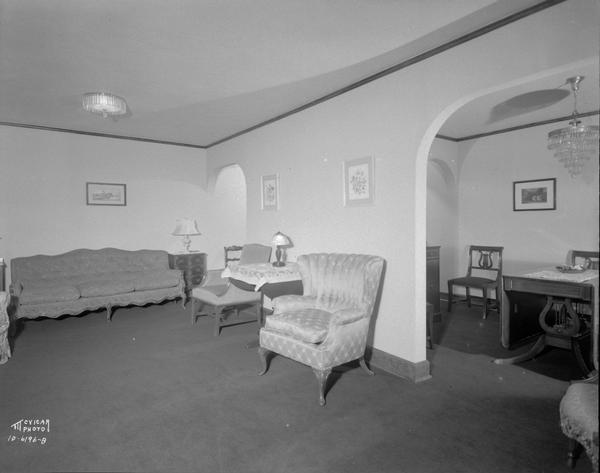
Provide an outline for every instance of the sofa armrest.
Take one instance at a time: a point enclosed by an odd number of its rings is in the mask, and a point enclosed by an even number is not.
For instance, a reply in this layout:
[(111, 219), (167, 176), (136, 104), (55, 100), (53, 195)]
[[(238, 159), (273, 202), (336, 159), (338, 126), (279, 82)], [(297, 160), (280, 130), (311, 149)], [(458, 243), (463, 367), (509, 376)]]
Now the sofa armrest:
[(343, 325), (349, 324), (361, 319), (365, 317), (365, 313), (364, 310), (353, 308), (339, 310), (333, 313), (331, 319), (330, 324)]
[(290, 295), (285, 295), (274, 298), (272, 302), (274, 313), (278, 314), (286, 312), (312, 308), (316, 308), (316, 297), (312, 296)]

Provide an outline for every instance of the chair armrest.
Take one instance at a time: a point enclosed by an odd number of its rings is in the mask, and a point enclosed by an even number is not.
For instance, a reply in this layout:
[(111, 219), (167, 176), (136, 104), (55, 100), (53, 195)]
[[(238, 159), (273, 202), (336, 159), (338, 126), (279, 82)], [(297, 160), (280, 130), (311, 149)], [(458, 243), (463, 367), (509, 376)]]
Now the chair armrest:
[(361, 319), (365, 317), (365, 313), (364, 310), (353, 308), (339, 310), (333, 313), (331, 319), (330, 324), (343, 325), (349, 324)]
[(310, 308), (314, 308), (316, 305), (316, 296), (284, 295), (274, 298), (272, 302), (274, 313), (280, 313), (305, 309)]

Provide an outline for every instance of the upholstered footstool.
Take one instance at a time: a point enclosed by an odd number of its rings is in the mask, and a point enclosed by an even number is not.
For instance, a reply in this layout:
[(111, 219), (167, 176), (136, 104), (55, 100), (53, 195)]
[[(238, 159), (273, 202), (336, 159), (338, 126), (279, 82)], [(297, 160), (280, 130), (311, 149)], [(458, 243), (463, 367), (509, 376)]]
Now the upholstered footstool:
[(568, 456), (568, 466), (573, 467), (578, 455), (581, 446), (584, 448), (592, 463), (594, 473), (598, 472), (599, 449), (598, 438), (599, 423), (598, 418), (599, 411), (598, 406), (598, 386), (597, 381), (591, 382), (579, 382), (570, 385), (560, 404), (560, 418), (562, 431), (570, 440), (570, 446)]

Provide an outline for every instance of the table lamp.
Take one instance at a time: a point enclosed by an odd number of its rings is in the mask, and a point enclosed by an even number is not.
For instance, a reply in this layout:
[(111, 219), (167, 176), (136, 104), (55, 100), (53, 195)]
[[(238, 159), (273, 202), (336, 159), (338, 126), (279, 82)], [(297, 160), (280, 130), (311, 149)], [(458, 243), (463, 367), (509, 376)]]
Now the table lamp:
[(186, 219), (177, 219), (175, 229), (172, 233), (172, 235), (179, 236), (183, 236), (183, 244), (185, 252), (188, 253), (191, 251), (190, 248), (191, 242), (190, 235), (199, 235), (201, 234), (198, 229), (196, 221), (193, 219), (184, 218)]
[(276, 261), (271, 264), (276, 267), (281, 267), (285, 266), (285, 248), (291, 244), (290, 240), (287, 236), (282, 233), (278, 231), (273, 237), (272, 241), (272, 245), (276, 245)]

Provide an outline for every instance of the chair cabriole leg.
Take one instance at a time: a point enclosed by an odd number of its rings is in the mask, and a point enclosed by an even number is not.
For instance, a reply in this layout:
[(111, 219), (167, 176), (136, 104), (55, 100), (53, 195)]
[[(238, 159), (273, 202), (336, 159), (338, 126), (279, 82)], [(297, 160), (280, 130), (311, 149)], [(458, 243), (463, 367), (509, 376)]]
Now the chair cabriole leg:
[(363, 355), (363, 357), (359, 358), (359, 363), (362, 369), (370, 376), (374, 376), (375, 374), (369, 367), (366, 362)]
[(259, 358), (261, 363), (262, 370), (259, 372), (259, 376), (260, 376), (264, 375), (267, 371), (269, 366), (268, 365), (268, 356), (270, 352), (270, 351), (260, 346), (259, 346), (257, 351), (258, 351)]
[(217, 307), (214, 307), (214, 318), (215, 318), (213, 334), (216, 337), (220, 335), (221, 322), (222, 312), (223, 307), (219, 306), (215, 306)]
[(572, 438), (569, 438), (569, 447), (567, 459), (567, 467), (574, 468), (576, 462), (583, 448), (579, 442)]
[(313, 371), (317, 378), (319, 390), (319, 402), (320, 406), (324, 406), (326, 402), (325, 399), (325, 395), (326, 383), (329, 376), (331, 372), (331, 369), (319, 370), (313, 367)]
[(191, 323), (194, 324), (195, 324), (197, 318), (196, 313), (195, 300), (192, 296), (191, 301)]

